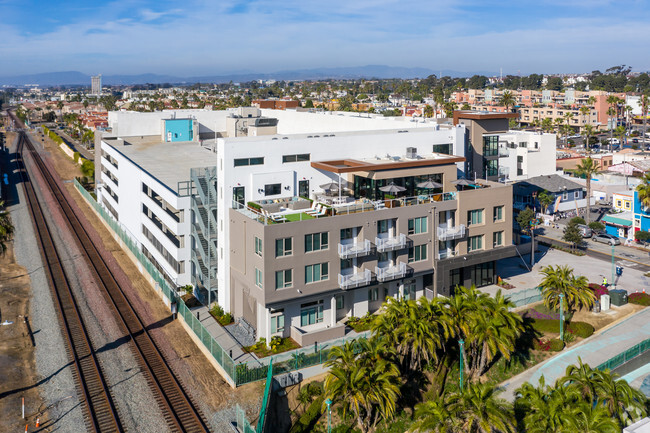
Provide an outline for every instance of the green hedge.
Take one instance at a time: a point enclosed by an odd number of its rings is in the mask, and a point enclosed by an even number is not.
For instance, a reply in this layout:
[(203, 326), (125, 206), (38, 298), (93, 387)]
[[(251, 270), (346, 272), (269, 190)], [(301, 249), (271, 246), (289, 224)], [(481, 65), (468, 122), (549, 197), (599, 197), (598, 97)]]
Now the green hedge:
[(595, 329), (592, 325), (585, 322), (574, 322), (569, 324), (568, 330), (577, 336), (582, 338), (586, 338), (590, 336), (594, 333)]
[(259, 211), (261, 210), (261, 206), (257, 203), (250, 201), (248, 203), (247, 201), (247, 206), (252, 209)]
[(313, 402), (310, 405), (303, 415), (300, 417), (290, 430), (290, 433), (304, 433), (313, 431), (314, 426), (318, 421), (321, 415), (321, 409), (326, 396), (322, 395)]
[(645, 306), (650, 306), (650, 295), (645, 293), (633, 293), (628, 296), (628, 302), (632, 304), (640, 305)]
[[(577, 336), (584, 338), (591, 336), (595, 330), (593, 326), (585, 322), (571, 322), (567, 328), (567, 332), (571, 332)], [(535, 319), (533, 323), (534, 329), (542, 333), (559, 333), (559, 323), (557, 320), (539, 319)]]
[(540, 341), (536, 339), (534, 342), (534, 349), (537, 350), (551, 352), (557, 352), (561, 351), (564, 347), (564, 342), (558, 339), (554, 339), (546, 341)]

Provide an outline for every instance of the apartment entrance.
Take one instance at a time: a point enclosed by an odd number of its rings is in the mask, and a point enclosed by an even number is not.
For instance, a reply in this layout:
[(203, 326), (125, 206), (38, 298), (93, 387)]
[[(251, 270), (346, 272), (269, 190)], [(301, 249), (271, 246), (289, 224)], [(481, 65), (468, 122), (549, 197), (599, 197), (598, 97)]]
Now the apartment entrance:
[(298, 183), (298, 195), (301, 197), (310, 198), (309, 196), (310, 192), (309, 187), (309, 180), (300, 180)]
[(245, 187), (241, 186), (237, 187), (233, 187), (233, 201), (243, 206), (245, 205)]

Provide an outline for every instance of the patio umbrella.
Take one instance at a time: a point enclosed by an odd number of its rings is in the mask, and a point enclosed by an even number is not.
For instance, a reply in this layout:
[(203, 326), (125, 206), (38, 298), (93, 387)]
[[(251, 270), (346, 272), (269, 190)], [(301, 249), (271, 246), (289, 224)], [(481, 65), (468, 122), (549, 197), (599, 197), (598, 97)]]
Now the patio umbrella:
[(459, 186), (475, 186), (475, 183), (472, 181), (468, 180), (464, 178), (461, 178), (451, 182), (453, 184)]
[(402, 192), (406, 190), (406, 188), (397, 185), (393, 182), (389, 183), (391, 184), (379, 188), (380, 191), (392, 194), (394, 194)]
[(427, 189), (431, 189), (442, 188), (443, 186), (442, 184), (435, 181), (430, 178), (427, 181), (421, 182), (417, 184), (417, 187), (420, 188)]

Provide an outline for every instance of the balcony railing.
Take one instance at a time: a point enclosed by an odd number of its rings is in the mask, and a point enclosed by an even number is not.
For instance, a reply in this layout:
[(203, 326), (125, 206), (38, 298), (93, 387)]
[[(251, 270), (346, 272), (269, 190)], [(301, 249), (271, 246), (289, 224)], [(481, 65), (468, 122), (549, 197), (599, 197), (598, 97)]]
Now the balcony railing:
[(498, 156), (501, 157), (508, 157), (509, 155), (509, 150), (507, 147), (503, 146), (499, 146), (498, 151)]
[(407, 241), (406, 235), (402, 233), (395, 237), (382, 238), (376, 237), (376, 246), (378, 252), (385, 252), (402, 249), (406, 247)]
[(509, 167), (505, 167), (501, 166), (498, 171), (499, 175), (502, 176), (508, 176), (509, 174)]
[(338, 279), (339, 287), (342, 289), (354, 288), (362, 286), (369, 285), (372, 280), (372, 274), (370, 270), (364, 270), (362, 271), (348, 275), (343, 275), (339, 274)]
[(378, 281), (383, 282), (403, 278), (406, 276), (408, 268), (405, 263), (401, 262), (394, 266), (386, 267), (376, 267), (376, 273)]
[(345, 259), (356, 257), (365, 256), (372, 252), (372, 243), (368, 240), (364, 240), (361, 242), (356, 242), (349, 244), (338, 244), (338, 253), (340, 258)]
[(437, 258), (438, 260), (445, 259), (457, 256), (458, 255), (457, 251), (453, 250), (442, 250), (444, 251), (440, 251), (437, 255)]
[(438, 239), (442, 241), (455, 239), (459, 239), (464, 237), (466, 233), (466, 226), (462, 224), (458, 226), (448, 227), (447, 224), (440, 224), (437, 229), (437, 233)]

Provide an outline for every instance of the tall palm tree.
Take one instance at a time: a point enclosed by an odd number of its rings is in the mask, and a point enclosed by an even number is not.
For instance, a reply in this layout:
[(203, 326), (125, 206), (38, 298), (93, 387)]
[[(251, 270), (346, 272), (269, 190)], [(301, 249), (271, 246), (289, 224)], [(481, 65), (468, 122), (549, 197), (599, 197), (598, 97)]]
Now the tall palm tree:
[(590, 112), (590, 107), (586, 106), (581, 106), (579, 109), (579, 111), (583, 118), (583, 129), (587, 124), (585, 118)]
[(462, 392), (449, 394), (445, 399), (451, 417), (459, 420), (462, 428), (460, 431), (472, 433), (491, 433), (496, 431), (505, 433), (514, 431), (513, 415), (510, 405), (504, 400), (497, 397), (498, 391), (495, 385), (483, 383), (469, 384)]
[(611, 417), (615, 418), (618, 422), (620, 427), (624, 427), (647, 415), (646, 406), (646, 397), (638, 390), (631, 387), (627, 381), (621, 379), (617, 380), (618, 376), (617, 374), (606, 371), (604, 372), (599, 372), (599, 379), (596, 383), (595, 390), (598, 396), (598, 401), (606, 407)]
[(583, 159), (580, 164), (576, 168), (576, 174), (581, 176), (585, 176), (586, 182), (586, 196), (587, 194), (586, 201), (586, 220), (588, 224), (591, 218), (590, 214), (591, 184), (591, 179), (594, 173), (597, 173), (599, 168), (595, 160), (588, 156), (587, 158)]
[(555, 387), (546, 385), (543, 375), (537, 387), (527, 382), (515, 391), (515, 411), (521, 413), (525, 414), (523, 420), (523, 431), (530, 433), (563, 433), (563, 428), (568, 422), (569, 413), (566, 408), (571, 402), (577, 398), (577, 394), (573, 388), (566, 387), (559, 385)]
[(14, 228), (11, 221), (9, 214), (4, 207), (4, 201), (0, 200), (0, 254), (4, 255), (7, 249), (6, 244), (11, 238), (13, 233)]
[(608, 107), (607, 113), (610, 119), (610, 147), (610, 151), (612, 150), (612, 146), (613, 132), (615, 128), (613, 117), (615, 113), (615, 111), (612, 107)]
[(646, 127), (647, 123), (648, 107), (650, 105), (650, 101), (647, 95), (645, 93), (641, 95), (640, 100), (641, 105), (642, 109), (643, 123), (643, 141), (644, 149), (645, 151), (646, 135), (646, 131), (647, 133)]
[(545, 132), (551, 132), (553, 129), (553, 120), (550, 118), (544, 118), (541, 123), (542, 130)]
[(638, 194), (638, 198), (641, 203), (642, 207), (646, 208), (650, 208), (650, 173), (646, 173), (642, 181), (642, 183), (637, 186), (636, 190)]
[(576, 278), (573, 273), (573, 269), (566, 265), (549, 266), (542, 268), (541, 272), (544, 277), (540, 285), (542, 291), (543, 301), (547, 308), (555, 310), (559, 309), (560, 299), (560, 294), (564, 295), (565, 307), (571, 314), (581, 308), (591, 309), (595, 301), (595, 295), (589, 288), (585, 278)]
[(624, 140), (626, 139), (626, 130), (624, 126), (617, 126), (614, 132), (614, 134), (619, 140), (621, 150), (623, 147)]
[(595, 406), (586, 402), (581, 402), (573, 406), (566, 423), (566, 431), (577, 433), (618, 433), (622, 430), (618, 426), (615, 420), (610, 417), (606, 409), (601, 406)]
[(499, 98), (499, 103), (505, 107), (506, 112), (509, 112), (509, 108), (514, 106), (516, 103), (515, 97), (513, 95), (509, 90), (505, 90), (507, 91), (504, 91), (500, 99)]

